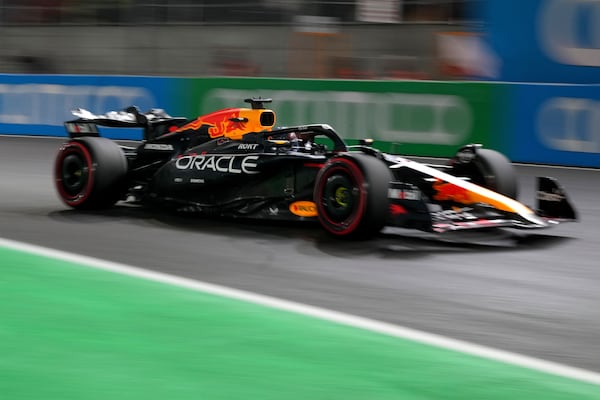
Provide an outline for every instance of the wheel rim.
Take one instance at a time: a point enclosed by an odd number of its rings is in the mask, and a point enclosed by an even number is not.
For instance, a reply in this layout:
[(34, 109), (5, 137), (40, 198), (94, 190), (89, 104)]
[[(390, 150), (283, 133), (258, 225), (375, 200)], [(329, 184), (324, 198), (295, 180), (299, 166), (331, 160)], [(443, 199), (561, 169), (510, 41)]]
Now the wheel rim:
[(62, 164), (61, 173), (62, 184), (65, 192), (72, 196), (76, 195), (82, 191), (86, 186), (88, 180), (89, 170), (83, 158), (80, 154), (69, 154), (64, 159)]
[(359, 227), (364, 215), (366, 204), (366, 192), (364, 188), (364, 176), (356, 164), (350, 160), (340, 158), (323, 170), (323, 174), (319, 179), (319, 184), (315, 193), (315, 200), (317, 204), (319, 220), (324, 228), (335, 235), (343, 236), (353, 234)]
[(333, 222), (340, 223), (348, 219), (353, 215), (357, 201), (358, 189), (353, 181), (346, 174), (337, 174), (328, 178), (325, 187), (322, 200), (327, 211), (328, 218)]
[(56, 186), (62, 200), (67, 204), (71, 206), (77, 206), (85, 202), (89, 195), (90, 189), (93, 184), (92, 157), (86, 147), (80, 143), (76, 142), (70, 142), (61, 150), (55, 164), (55, 176)]

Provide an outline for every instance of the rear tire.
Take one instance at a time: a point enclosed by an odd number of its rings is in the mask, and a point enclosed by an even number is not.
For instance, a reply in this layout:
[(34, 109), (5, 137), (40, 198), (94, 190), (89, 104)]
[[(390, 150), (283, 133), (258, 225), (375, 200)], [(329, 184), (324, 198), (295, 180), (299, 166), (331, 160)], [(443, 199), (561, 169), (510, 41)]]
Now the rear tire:
[(57, 155), (54, 168), (55, 186), (62, 201), (69, 206), (78, 209), (101, 209), (111, 207), (125, 194), (126, 188), (124, 183), (128, 168), (125, 156), (119, 145), (109, 139), (96, 137), (84, 137), (70, 140), (62, 146)]
[(318, 218), (321, 224), (327, 231), (335, 236), (362, 239), (369, 238), (381, 230), (385, 224), (389, 205), (387, 197), (391, 174), (387, 166), (381, 161), (371, 156), (362, 154), (345, 154), (329, 160), (317, 175), (314, 193), (314, 200), (317, 206)]

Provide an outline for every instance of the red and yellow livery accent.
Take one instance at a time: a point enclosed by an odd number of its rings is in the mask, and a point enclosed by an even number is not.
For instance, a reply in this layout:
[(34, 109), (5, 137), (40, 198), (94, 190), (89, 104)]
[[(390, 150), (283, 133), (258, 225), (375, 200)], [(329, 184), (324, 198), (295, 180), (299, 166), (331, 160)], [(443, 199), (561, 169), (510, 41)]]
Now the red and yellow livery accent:
[(455, 177), (445, 177), (448, 181), (439, 178), (433, 183), (433, 187), (437, 192), (433, 198), (439, 201), (451, 201), (462, 204), (467, 205), (479, 203), (486, 203), (500, 210), (520, 214), (535, 214), (534, 211), (517, 201), (504, 196), (496, 192), (460, 179)]
[(545, 225), (533, 210), (518, 201), (493, 191), (460, 178), (450, 175), (431, 167), (413, 161), (405, 160), (406, 165), (435, 179), (432, 186), (436, 191), (433, 199), (439, 201), (452, 201), (459, 204), (470, 205), (480, 203), (485, 203), (499, 210), (520, 215), (523, 218), (535, 224)]
[(264, 109), (234, 108), (227, 108), (199, 117), (191, 122), (179, 128), (174, 132), (179, 132), (189, 130), (198, 130), (203, 126), (208, 126), (208, 134), (212, 139), (224, 136), (234, 140), (241, 139), (243, 135), (252, 132), (270, 131), (275, 123), (275, 115), (272, 110)]

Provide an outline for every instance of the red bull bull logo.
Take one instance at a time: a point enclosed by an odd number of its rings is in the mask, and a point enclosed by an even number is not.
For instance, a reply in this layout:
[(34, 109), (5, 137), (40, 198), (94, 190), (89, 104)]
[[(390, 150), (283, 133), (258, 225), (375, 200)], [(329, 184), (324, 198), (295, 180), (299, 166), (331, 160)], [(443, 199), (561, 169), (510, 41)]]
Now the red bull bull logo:
[(228, 108), (202, 116), (178, 129), (178, 131), (193, 130), (197, 130), (204, 126), (208, 126), (208, 133), (211, 138), (216, 138), (224, 136), (234, 139), (239, 139), (245, 134), (251, 132), (257, 132), (270, 129), (272, 125), (261, 125), (261, 113), (269, 110), (259, 110), (240, 108)]
[(445, 182), (440, 180), (436, 180), (432, 187), (438, 192), (432, 197), (436, 200), (441, 201), (452, 201), (463, 204), (472, 204), (474, 201), (469, 190), (455, 184), (449, 182)]
[(202, 118), (203, 124), (210, 125), (208, 129), (209, 136), (212, 138), (216, 138), (222, 136), (240, 136), (248, 132), (246, 128), (247, 119), (241, 118), (239, 110), (229, 111), (225, 110), (221, 112), (210, 114)]

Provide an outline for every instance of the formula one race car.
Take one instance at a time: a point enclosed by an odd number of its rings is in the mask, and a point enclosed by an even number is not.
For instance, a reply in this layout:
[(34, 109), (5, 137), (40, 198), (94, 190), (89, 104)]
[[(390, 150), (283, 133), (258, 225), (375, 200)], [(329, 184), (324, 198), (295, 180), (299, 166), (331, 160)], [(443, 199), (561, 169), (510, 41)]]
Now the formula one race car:
[[(95, 115), (83, 109), (72, 111), (78, 118), (64, 123), (70, 138), (59, 150), (54, 167), (56, 188), (60, 197), (67, 205), (77, 209), (96, 209), (110, 207), (120, 200), (213, 216), (292, 220), (317, 220), (331, 234), (342, 237), (370, 237), (386, 226), (410, 228), (433, 232), (496, 227), (529, 228), (544, 228), (560, 222), (576, 220), (576, 214), (561, 186), (551, 177), (538, 177), (537, 207), (535, 211), (517, 201), (517, 178), (512, 165), (501, 153), (473, 144), (463, 146), (446, 165), (429, 165), (378, 151), (367, 138), (355, 146), (348, 146), (330, 125), (322, 124), (275, 128), (276, 114), (263, 106), (271, 99), (246, 99), (252, 107), (223, 109), (191, 120), (170, 116), (162, 110), (155, 109), (142, 113), (136, 107)], [(143, 128), (143, 140), (134, 146), (126, 146), (100, 136), (98, 126)]]

